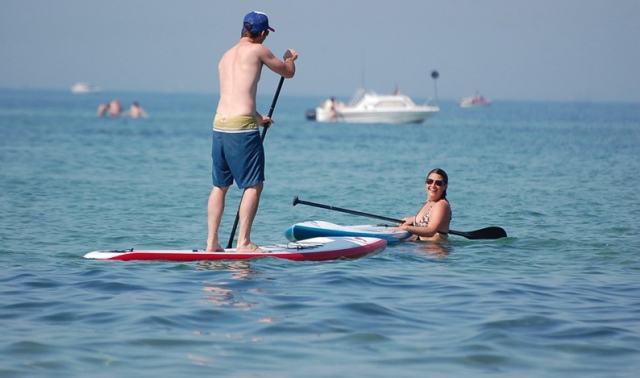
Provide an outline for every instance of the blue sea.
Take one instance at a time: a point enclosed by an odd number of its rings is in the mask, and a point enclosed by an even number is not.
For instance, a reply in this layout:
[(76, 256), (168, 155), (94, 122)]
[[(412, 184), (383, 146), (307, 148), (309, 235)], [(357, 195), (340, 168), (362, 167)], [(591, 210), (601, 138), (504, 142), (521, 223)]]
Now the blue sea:
[[(284, 242), (284, 229), (299, 221), (324, 220), (342, 224), (380, 224), (377, 220), (291, 203), (294, 198), (395, 218), (414, 215), (425, 200), (424, 180), (428, 171), (439, 166), (450, 175), (448, 194), (453, 210), (452, 230), (469, 231), (490, 226), (504, 227), (509, 236), (499, 240), (470, 240), (453, 235), (447, 244), (407, 243), (387, 247), (381, 254), (350, 260), (295, 262), (270, 258), (241, 262), (120, 262), (83, 259), (87, 252), (104, 249), (196, 249), (206, 247), (206, 208), (210, 187), (210, 137), (217, 95), (109, 92), (81, 97), (64, 91), (0, 90), (0, 377), (37, 376), (420, 377), (496, 376), (521, 377), (636, 377), (640, 363), (640, 103), (495, 101), (490, 108), (461, 109), (452, 101), (440, 100), (442, 111), (421, 125), (351, 124), (319, 124), (305, 119), (304, 113), (324, 99), (289, 95), (285, 84), (273, 114), (276, 124), (266, 133), (267, 179), (252, 237), (260, 245)], [(115, 98), (127, 106), (138, 100), (151, 116), (147, 119), (97, 118), (97, 105)], [(222, 243), (228, 239), (242, 191), (231, 188), (221, 230)], [(258, 106), (266, 115), (274, 93), (262, 85)]]

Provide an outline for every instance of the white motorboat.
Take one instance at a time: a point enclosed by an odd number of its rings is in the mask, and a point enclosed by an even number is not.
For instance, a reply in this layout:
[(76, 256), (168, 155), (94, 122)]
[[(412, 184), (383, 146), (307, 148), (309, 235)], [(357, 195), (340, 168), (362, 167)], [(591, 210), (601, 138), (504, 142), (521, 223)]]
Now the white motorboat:
[(390, 95), (379, 95), (373, 92), (367, 92), (361, 88), (347, 105), (337, 101), (333, 98), (326, 100), (323, 105), (316, 108), (315, 113), (315, 120), (319, 122), (371, 123), (385, 123), (396, 124), (421, 123), (436, 113), (440, 110), (439, 106), (421, 105), (416, 105), (409, 97), (398, 92)]
[(487, 106), (491, 105), (492, 101), (483, 97), (483, 96), (477, 93), (475, 95), (464, 98), (458, 102), (459, 106), (463, 108), (479, 106)]
[(78, 82), (72, 86), (70, 91), (74, 94), (84, 94), (97, 93), (101, 92), (101, 91), (100, 87), (92, 85), (86, 82)]

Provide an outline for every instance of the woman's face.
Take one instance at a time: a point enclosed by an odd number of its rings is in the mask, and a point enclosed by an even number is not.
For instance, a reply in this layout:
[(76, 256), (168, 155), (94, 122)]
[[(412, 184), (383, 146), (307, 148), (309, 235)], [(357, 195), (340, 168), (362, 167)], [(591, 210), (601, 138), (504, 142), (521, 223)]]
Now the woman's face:
[(444, 183), (443, 177), (436, 173), (431, 173), (428, 177), (425, 185), (429, 201), (430, 200), (439, 200), (442, 196), (448, 185)]

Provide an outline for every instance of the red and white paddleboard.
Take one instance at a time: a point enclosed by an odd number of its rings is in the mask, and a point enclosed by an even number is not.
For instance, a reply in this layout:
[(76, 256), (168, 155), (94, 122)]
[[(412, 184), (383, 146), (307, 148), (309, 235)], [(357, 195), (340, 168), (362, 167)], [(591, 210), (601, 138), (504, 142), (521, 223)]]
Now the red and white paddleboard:
[(355, 258), (379, 253), (386, 248), (387, 242), (382, 239), (366, 237), (319, 237), (300, 241), (259, 247), (266, 251), (262, 253), (252, 252), (236, 252), (235, 248), (227, 249), (223, 252), (207, 252), (200, 250), (137, 250), (133, 249), (125, 250), (95, 251), (87, 253), (83, 258), (105, 260), (158, 260), (181, 261), (220, 260), (244, 260), (257, 258), (272, 257), (300, 261), (322, 261), (343, 258)]

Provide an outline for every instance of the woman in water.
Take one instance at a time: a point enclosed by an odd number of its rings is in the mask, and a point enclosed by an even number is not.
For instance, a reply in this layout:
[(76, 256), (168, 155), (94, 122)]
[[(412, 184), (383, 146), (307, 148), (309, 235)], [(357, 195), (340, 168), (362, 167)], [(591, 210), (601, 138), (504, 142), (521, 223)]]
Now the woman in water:
[(412, 216), (403, 218), (403, 223), (399, 224), (396, 230), (404, 230), (409, 232), (414, 235), (413, 240), (447, 240), (452, 213), (449, 202), (446, 198), (446, 192), (448, 185), (448, 176), (444, 170), (437, 168), (429, 172), (425, 184), (427, 195), (427, 201), (415, 216)]

